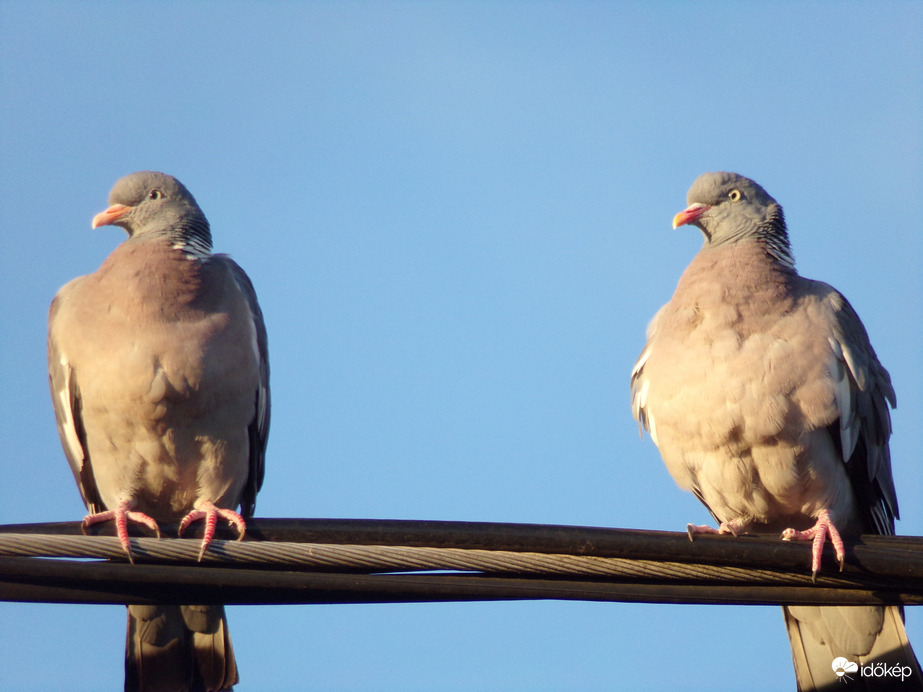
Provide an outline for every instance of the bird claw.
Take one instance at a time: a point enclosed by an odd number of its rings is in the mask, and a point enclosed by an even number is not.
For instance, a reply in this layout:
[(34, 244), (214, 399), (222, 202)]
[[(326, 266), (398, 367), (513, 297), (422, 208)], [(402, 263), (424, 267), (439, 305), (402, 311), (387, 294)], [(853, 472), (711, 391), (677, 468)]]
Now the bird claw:
[(114, 520), (118, 537), (121, 545), (127, 555), (130, 562), (134, 564), (127, 527), (129, 520), (139, 523), (154, 531), (159, 540), (162, 536), (156, 520), (143, 513), (130, 510), (131, 502), (122, 500), (115, 509), (87, 515), (81, 523), (81, 530), (85, 536), (88, 526), (107, 521)]
[(205, 526), (201, 546), (197, 560), (201, 562), (207, 549), (214, 537), (218, 517), (226, 520), (235, 526), (238, 532), (238, 540), (243, 540), (246, 530), (246, 522), (240, 514), (228, 509), (219, 508), (211, 502), (207, 501), (201, 503), (198, 507), (185, 516), (181, 522), (178, 531), (180, 537), (193, 521), (205, 519)]
[(691, 542), (694, 541), (694, 534), (710, 534), (714, 535), (727, 534), (732, 534), (735, 538), (739, 534), (736, 526), (731, 522), (722, 522), (717, 529), (706, 525), (701, 525), (687, 524), (687, 534)]
[(842, 538), (832, 521), (828, 510), (821, 510), (818, 514), (816, 524), (803, 532), (792, 528), (785, 529), (782, 533), (781, 539), (787, 541), (812, 541), (812, 582), (816, 582), (816, 576), (820, 570), (824, 543), (828, 536), (834, 548), (840, 572), (845, 570), (845, 548)]

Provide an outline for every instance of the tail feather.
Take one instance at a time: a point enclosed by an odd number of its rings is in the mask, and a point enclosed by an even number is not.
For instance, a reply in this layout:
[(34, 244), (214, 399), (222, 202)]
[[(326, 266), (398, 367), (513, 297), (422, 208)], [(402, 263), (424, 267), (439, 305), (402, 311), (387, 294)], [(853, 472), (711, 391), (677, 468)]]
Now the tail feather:
[[(900, 606), (791, 606), (782, 608), (791, 645), (798, 692), (842, 692), (844, 681), (848, 682), (850, 692), (882, 692), (893, 690), (904, 692), (923, 691), (920, 667), (907, 636)], [(834, 660), (841, 658), (856, 666), (845, 664), (838, 671), (834, 669)]]
[(237, 668), (223, 606), (148, 606), (128, 605), (128, 626), (125, 661), (125, 692), (218, 692), (231, 689), (238, 681)]

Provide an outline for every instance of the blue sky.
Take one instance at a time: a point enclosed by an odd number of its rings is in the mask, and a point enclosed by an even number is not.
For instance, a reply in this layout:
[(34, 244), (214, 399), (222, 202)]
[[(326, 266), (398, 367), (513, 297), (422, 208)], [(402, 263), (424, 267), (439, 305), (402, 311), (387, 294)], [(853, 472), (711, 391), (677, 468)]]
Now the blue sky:
[[(673, 530), (710, 520), (696, 499), (675, 487), (650, 440), (640, 439), (628, 405), (628, 377), (651, 319), (702, 242), (695, 228), (669, 228), (694, 178), (706, 170), (735, 170), (757, 180), (784, 205), (799, 269), (842, 290), (861, 315), (898, 392), (892, 453), (905, 534), (923, 535), (923, 490), (917, 480), (923, 451), (923, 353), (920, 206), (923, 195), (923, 7), (920, 3), (550, 2), (83, 3), (0, 0), (0, 384), (0, 419), (7, 481), (0, 485), (0, 523), (78, 520), (85, 513), (55, 433), (45, 366), (46, 309), (59, 285), (95, 269), (122, 238), (120, 229), (88, 227), (117, 177), (139, 169), (164, 170), (186, 183), (211, 221), (217, 251), (228, 252), (248, 271), (259, 293), (270, 335), (274, 408), (266, 480), (256, 508), (258, 516), (507, 521)], [(510, 690), (675, 689), (677, 676), (690, 690), (791, 689), (794, 681), (779, 608), (525, 602), (230, 608), (229, 619), (243, 679), (238, 690)], [(0, 604), (0, 689), (120, 689), (125, 617), (123, 607)], [(910, 608), (907, 630), (923, 652), (923, 616)]]

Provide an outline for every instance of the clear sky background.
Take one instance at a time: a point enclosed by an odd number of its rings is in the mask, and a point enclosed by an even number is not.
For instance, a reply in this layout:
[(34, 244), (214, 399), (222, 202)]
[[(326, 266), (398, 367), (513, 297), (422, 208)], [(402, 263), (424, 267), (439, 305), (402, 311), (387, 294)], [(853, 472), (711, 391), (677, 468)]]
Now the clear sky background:
[[(835, 285), (856, 306), (899, 393), (892, 452), (905, 534), (923, 535), (923, 376), (921, 201), (923, 197), (923, 3), (505, 2), (132, 3), (1, 1), (0, 10), (0, 432), (3, 442), (0, 523), (79, 520), (85, 512), (57, 439), (47, 387), (45, 348), (47, 306), (62, 283), (94, 270), (124, 236), (118, 228), (89, 229), (116, 179), (132, 171), (155, 168), (175, 175), (191, 189), (212, 224), (216, 250), (229, 253), (248, 271), (258, 291), (269, 329), (274, 409), (265, 481), (257, 516), (506, 521), (672, 530), (711, 519), (694, 497), (676, 488), (650, 439), (641, 439), (629, 408), (628, 374), (644, 343), (644, 329), (702, 243), (697, 229), (669, 227), (695, 177), (707, 170), (735, 170), (757, 180), (784, 206), (800, 271)], [(641, 689), (778, 690), (795, 686), (779, 608), (524, 602), (347, 606), (233, 607), (228, 612), (245, 692), (253, 690), (566, 690)], [(0, 690), (120, 690), (125, 608), (0, 603)], [(923, 610), (909, 609), (908, 631), (923, 655)]]

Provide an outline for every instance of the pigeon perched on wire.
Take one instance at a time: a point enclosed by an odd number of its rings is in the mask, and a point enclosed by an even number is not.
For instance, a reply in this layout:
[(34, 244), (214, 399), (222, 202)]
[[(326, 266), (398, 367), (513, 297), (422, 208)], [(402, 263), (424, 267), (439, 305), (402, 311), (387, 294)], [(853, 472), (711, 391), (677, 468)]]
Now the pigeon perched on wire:
[[(83, 526), (113, 520), (123, 548), (132, 557), (128, 525), (135, 521), (159, 533), (159, 522), (180, 522), (180, 534), (194, 521), (205, 521), (200, 560), (213, 538), (218, 518), (230, 522), (242, 537), (263, 479), (270, 410), (267, 334), (253, 286), (244, 271), (227, 256), (212, 253), (211, 227), (190, 192), (174, 177), (148, 170), (121, 178), (112, 189), (109, 207), (94, 218), (91, 226), (117, 225), (130, 236), (114, 250), (95, 273), (76, 278), (60, 289), (50, 308), (48, 350), (51, 392), (61, 441), (88, 511)], [(126, 656), (126, 690), (225, 690), (237, 682), (238, 675), (223, 606), (131, 606), (129, 610)]]
[[(812, 573), (820, 571), (824, 542), (831, 541), (841, 570), (846, 557), (842, 537), (864, 533), (893, 534), (898, 508), (888, 445), (891, 429), (889, 406), (897, 403), (889, 375), (877, 358), (862, 322), (845, 298), (828, 284), (800, 277), (796, 270), (781, 206), (754, 181), (734, 173), (720, 172), (701, 175), (690, 188), (687, 208), (674, 216), (674, 228), (688, 224), (700, 228), (705, 243), (682, 275), (671, 300), (661, 308), (648, 327), (646, 344), (631, 374), (632, 413), (657, 446), (670, 473), (680, 487), (692, 491), (718, 521), (718, 527), (688, 525), (689, 538), (701, 533), (737, 534), (748, 531), (780, 531), (782, 539), (812, 541)], [(898, 607), (792, 606), (784, 609), (799, 690), (821, 690), (839, 680), (831, 662), (842, 656), (855, 663), (882, 662), (912, 666), (914, 682), (904, 690), (923, 683)]]

